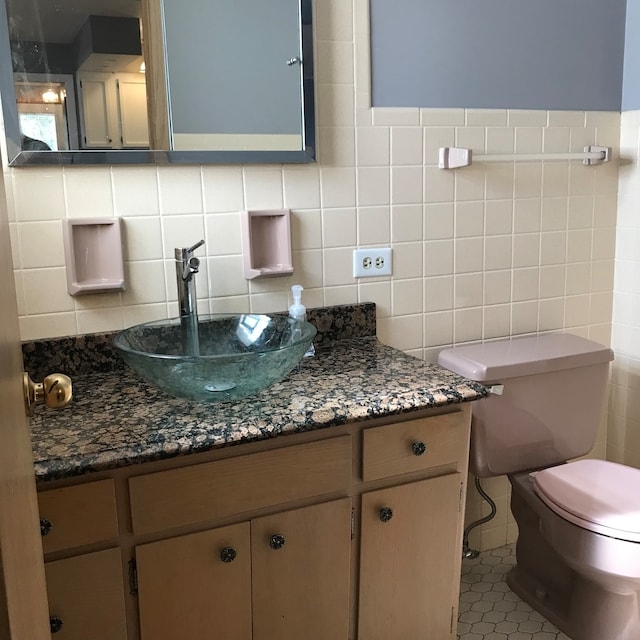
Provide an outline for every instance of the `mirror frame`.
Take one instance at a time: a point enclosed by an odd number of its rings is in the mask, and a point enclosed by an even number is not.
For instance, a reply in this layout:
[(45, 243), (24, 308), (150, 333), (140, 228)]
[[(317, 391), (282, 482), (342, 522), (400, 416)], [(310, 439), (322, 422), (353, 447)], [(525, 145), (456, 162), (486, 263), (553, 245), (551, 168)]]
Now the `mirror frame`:
[[(178, 165), (193, 164), (197, 165), (216, 164), (295, 164), (314, 163), (316, 159), (315, 103), (314, 73), (306, 88), (303, 77), (301, 85), (302, 135), (303, 149), (291, 151), (265, 150), (194, 151), (154, 150), (86, 150), (52, 151), (25, 151), (21, 149), (21, 138), (14, 82), (6, 2), (0, 0), (0, 97), (6, 142), (7, 164), (12, 167), (51, 165), (80, 165), (84, 166), (142, 164)], [(304, 68), (314, 70), (313, 51), (313, 25), (311, 0), (299, 0), (300, 42), (303, 63), (300, 67), (300, 74), (304, 75)], [(304, 24), (311, 28), (304, 29), (302, 21), (303, 15), (309, 19)], [(161, 0), (146, 0), (155, 3)]]

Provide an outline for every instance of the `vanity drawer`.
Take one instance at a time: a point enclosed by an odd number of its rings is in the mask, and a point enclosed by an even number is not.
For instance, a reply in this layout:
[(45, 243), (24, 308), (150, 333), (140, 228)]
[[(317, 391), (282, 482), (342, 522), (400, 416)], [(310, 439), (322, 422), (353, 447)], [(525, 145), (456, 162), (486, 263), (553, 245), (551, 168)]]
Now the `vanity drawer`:
[(363, 430), (363, 455), (362, 478), (366, 481), (422, 470), (462, 461), (466, 464), (468, 453), (470, 411), (463, 410), (451, 413)]
[[(114, 483), (108, 479), (74, 486), (42, 491), (38, 493), (39, 512), (41, 521), (41, 530), (46, 531), (42, 536), (43, 550), (47, 553), (113, 539), (119, 535)], [(50, 523), (50, 527), (44, 521)]]
[(129, 480), (133, 530), (135, 534), (147, 533), (240, 514), (253, 510), (335, 492), (348, 492), (352, 475), (351, 436), (347, 435), (311, 443), (298, 445), (134, 477)]

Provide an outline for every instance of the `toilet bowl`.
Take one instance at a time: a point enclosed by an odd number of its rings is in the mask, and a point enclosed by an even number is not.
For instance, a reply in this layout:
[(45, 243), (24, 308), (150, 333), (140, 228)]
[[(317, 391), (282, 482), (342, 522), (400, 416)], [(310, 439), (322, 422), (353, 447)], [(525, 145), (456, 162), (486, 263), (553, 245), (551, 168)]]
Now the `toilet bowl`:
[(574, 640), (640, 640), (640, 470), (609, 462), (589, 459), (566, 462), (587, 453), (593, 447), (604, 401), (611, 350), (598, 344), (569, 334), (552, 334), (459, 347), (441, 352), (438, 362), (450, 370), (492, 387), (502, 393), (473, 404), (470, 470), (481, 478), (506, 474), (511, 484), (511, 509), (517, 523), (516, 564), (506, 579), (512, 590)]
[[(584, 519), (581, 526), (573, 508), (566, 510), (553, 503), (554, 489), (543, 499), (534, 479), (526, 472), (508, 476), (512, 487), (511, 508), (519, 528), (519, 534), (516, 546), (517, 563), (506, 578), (510, 588), (525, 601), (539, 611), (573, 640), (637, 640), (640, 636), (640, 543), (634, 539), (640, 537), (640, 531), (629, 531), (625, 538), (617, 537), (622, 533), (614, 526), (607, 535), (603, 519), (597, 522)], [(580, 496), (572, 495), (575, 486), (560, 492), (562, 501), (566, 498), (569, 505), (580, 503)], [(592, 482), (577, 491), (583, 495), (592, 488), (604, 496), (601, 484)], [(584, 460), (592, 465), (604, 465), (598, 480), (611, 469), (606, 468), (610, 463), (598, 460)], [(640, 470), (622, 467), (635, 475), (635, 486), (640, 486)], [(579, 462), (550, 468), (545, 471), (568, 470)], [(613, 496), (610, 506), (614, 507), (616, 500)]]

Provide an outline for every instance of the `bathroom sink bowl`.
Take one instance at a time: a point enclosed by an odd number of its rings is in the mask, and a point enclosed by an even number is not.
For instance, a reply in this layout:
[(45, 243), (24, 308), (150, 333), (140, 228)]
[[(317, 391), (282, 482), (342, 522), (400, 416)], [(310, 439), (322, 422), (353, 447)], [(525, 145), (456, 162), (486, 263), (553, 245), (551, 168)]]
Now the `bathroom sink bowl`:
[(114, 339), (115, 346), (126, 363), (151, 384), (174, 396), (197, 401), (224, 402), (238, 400), (257, 393), (283, 379), (300, 361), (316, 334), (316, 328), (308, 322), (296, 320), (283, 315), (239, 314), (231, 315), (222, 314), (198, 317), (197, 321), (189, 318), (175, 318), (136, 325), (117, 334)]

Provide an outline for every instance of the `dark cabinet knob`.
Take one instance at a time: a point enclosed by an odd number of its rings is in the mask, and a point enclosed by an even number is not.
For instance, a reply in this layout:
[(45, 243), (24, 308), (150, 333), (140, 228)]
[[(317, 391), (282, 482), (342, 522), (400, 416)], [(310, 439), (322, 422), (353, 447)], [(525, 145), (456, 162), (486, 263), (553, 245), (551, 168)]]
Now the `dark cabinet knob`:
[(60, 617), (55, 616), (51, 616), (50, 619), (50, 630), (52, 634), (58, 633), (62, 628), (63, 626), (63, 622)]
[(286, 541), (284, 536), (280, 534), (276, 534), (271, 536), (270, 541), (270, 547), (275, 550), (281, 549), (285, 544)]
[(236, 550), (232, 547), (224, 547), (220, 552), (220, 558), (222, 562), (229, 563), (233, 561), (236, 558), (237, 554)]
[(411, 445), (411, 449), (414, 456), (419, 456), (423, 455), (426, 451), (426, 446), (424, 442), (420, 441), (416, 441)]
[(379, 511), (379, 519), (384, 523), (390, 521), (393, 516), (393, 512), (391, 508), (389, 507), (382, 507)]
[(40, 519), (40, 528), (41, 536), (45, 536), (49, 534), (53, 526), (51, 522), (47, 519)]

